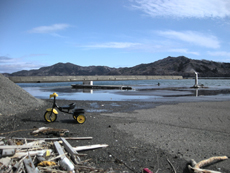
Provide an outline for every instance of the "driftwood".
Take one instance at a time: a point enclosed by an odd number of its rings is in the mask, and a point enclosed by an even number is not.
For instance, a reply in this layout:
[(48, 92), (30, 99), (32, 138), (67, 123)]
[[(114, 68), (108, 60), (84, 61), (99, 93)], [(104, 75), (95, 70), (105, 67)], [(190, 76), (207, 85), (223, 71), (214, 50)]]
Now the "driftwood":
[(60, 139), (64, 142), (63, 143), (64, 147), (71, 156), (71, 160), (76, 164), (79, 164), (81, 160), (80, 159), (77, 155), (78, 155), (77, 151), (75, 150), (74, 149), (68, 142), (69, 141), (67, 141), (63, 138)]
[[(55, 173), (72, 172), (87, 172), (90, 170), (100, 172), (104, 172), (99, 169), (89, 166), (87, 166), (87, 160), (81, 162), (80, 156), (84, 156), (87, 154), (80, 154), (76, 151), (88, 150), (109, 146), (104, 144), (102, 145), (81, 146), (80, 148), (76, 149), (70, 145), (70, 143), (65, 139), (75, 140), (79, 140), (92, 139), (92, 137), (88, 137), (54, 138), (38, 138), (34, 139), (30, 138), (16, 138), (12, 139), (17, 145), (13, 143), (7, 141), (12, 141), (4, 137), (0, 137), (1, 141), (0, 142), (0, 152), (4, 151), (5, 155), (1, 155), (0, 164), (0, 172), (9, 173), (16, 172), (20, 173), (24, 172), (31, 173), (43, 172), (52, 173), (57, 172)], [(72, 161), (68, 159), (70, 155)], [(81, 167), (84, 162), (85, 167)], [(55, 148), (57, 152), (53, 152)], [(14, 145), (8, 145), (12, 143)], [(9, 155), (11, 157), (5, 157)]]
[(41, 144), (45, 143), (45, 140), (39, 140), (27, 143), (27, 139), (25, 139), (26, 141), (26, 146), (31, 146), (35, 147), (35, 146), (39, 147)]
[(191, 162), (191, 165), (188, 165), (188, 168), (191, 173), (194, 173), (192, 172), (197, 173), (222, 173), (218, 171), (206, 170), (208, 169), (202, 169), (202, 167), (215, 163), (219, 161), (222, 161), (228, 159), (228, 157), (226, 156), (215, 156), (217, 157), (212, 157), (208, 159), (203, 160), (198, 163), (196, 163), (196, 161), (192, 159), (190, 162)]
[[(43, 149), (45, 150), (40, 150), (32, 151), (28, 152), (30, 153), (30, 156), (34, 156), (38, 154), (43, 155), (47, 152), (47, 151), (52, 152), (52, 149)], [(16, 152), (16, 154), (10, 158), (21, 158), (27, 155), (29, 153), (27, 152), (22, 152), (18, 151), (20, 152)]]
[(21, 149), (32, 148), (36, 148), (36, 146), (26, 145), (20, 145), (22, 146), (14, 145), (6, 145), (4, 146), (0, 146), (0, 149)]
[(173, 165), (169, 160), (168, 158), (167, 160), (174, 172), (175, 173), (176, 173), (176, 170)]
[[(26, 138), (27, 141), (36, 141), (40, 140), (49, 141), (56, 141), (61, 139), (59, 138)], [(93, 137), (65, 137), (66, 140), (88, 140), (93, 139)], [(19, 140), (24, 140), (25, 138), (12, 137), (12, 139)], [(0, 138), (5, 139), (5, 137), (0, 137)]]
[(64, 152), (60, 144), (56, 141), (55, 143), (54, 141), (54, 145), (59, 155), (64, 155), (60, 157), (60, 159), (59, 163), (62, 168), (63, 169), (67, 171), (72, 171), (74, 170), (74, 166), (70, 161), (64, 154)]
[(98, 144), (94, 145), (82, 146), (73, 147), (74, 150), (77, 151), (90, 150), (95, 149), (108, 147), (108, 145), (106, 144)]
[(11, 158), (9, 157), (5, 157), (0, 159), (0, 163), (2, 164), (2, 167), (7, 167), (9, 164), (11, 160)]
[(124, 161), (119, 159), (110, 153), (107, 153), (111, 156), (109, 157), (112, 157), (116, 160), (114, 162), (121, 164), (122, 164), (126, 167), (133, 172), (136, 172), (134, 169), (127, 165)]
[[(0, 141), (0, 148), (1, 152), (4, 150), (15, 150), (12, 157), (6, 157), (2, 156), (0, 160), (0, 172), (12, 173), (12, 171), (17, 172), (22, 172), (35, 173), (39, 171), (44, 172), (51, 173), (55, 172), (58, 173), (62, 173), (67, 171), (86, 172), (103, 172), (103, 170), (90, 166), (86, 166), (87, 160), (81, 162), (80, 158), (81, 154), (77, 153), (80, 151), (108, 147), (108, 144), (102, 144), (83, 146), (72, 147), (67, 139), (74, 140), (79, 139), (92, 139), (92, 137), (74, 137), (66, 138), (62, 137), (56, 138), (11, 138), (21, 145), (16, 145), (11, 141), (1, 136), (0, 138), (6, 140)], [(201, 168), (203, 167), (216, 162), (228, 159), (228, 156), (220, 156), (218, 157), (212, 157), (208, 159), (201, 161), (197, 163), (195, 160), (191, 160), (191, 164), (188, 167), (191, 173), (221, 173), (218, 171), (214, 171)], [(122, 160), (111, 154), (109, 156), (114, 158), (114, 162), (122, 164), (126, 167), (131, 171), (136, 172)], [(171, 162), (167, 159), (168, 162), (172, 168), (175, 173), (177, 173)], [(56, 148), (57, 153), (53, 152)], [(6, 145), (6, 141), (9, 141)], [(27, 142), (31, 140), (33, 142)], [(51, 166), (55, 164), (57, 166)], [(159, 165), (157, 171), (157, 173), (159, 169)], [(70, 155), (71, 161), (69, 158)], [(39, 159), (43, 158), (44, 160)]]
[[(1, 135), (13, 133), (24, 131), (36, 130), (34, 129), (22, 129), (20, 130), (13, 131), (1, 133), (0, 134)], [(2, 138), (1, 136), (0, 138)], [(4, 138), (4, 137), (3, 136), (3, 138)]]
[(20, 169), (22, 165), (22, 161), (27, 157), (28, 153), (24, 156), (24, 157), (13, 166), (13, 171), (16, 171)]
[(39, 171), (35, 166), (30, 156), (30, 155), (27, 156), (29, 157), (23, 160), (25, 168), (26, 168), (26, 172), (29, 173), (38, 173)]
[(41, 134), (47, 135), (51, 134), (57, 136), (68, 136), (69, 132), (69, 130), (67, 129), (57, 129), (49, 127), (41, 127), (31, 132), (32, 135), (36, 135)]

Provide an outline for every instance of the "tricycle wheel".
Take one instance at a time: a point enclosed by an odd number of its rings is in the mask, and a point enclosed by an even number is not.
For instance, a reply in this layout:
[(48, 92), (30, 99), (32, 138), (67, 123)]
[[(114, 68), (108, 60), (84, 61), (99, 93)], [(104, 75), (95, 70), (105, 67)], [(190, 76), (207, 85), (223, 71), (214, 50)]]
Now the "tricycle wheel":
[(86, 117), (82, 114), (78, 115), (73, 115), (73, 117), (79, 124), (83, 124), (86, 120)]
[(57, 114), (54, 113), (50, 111), (46, 111), (44, 115), (44, 117), (45, 121), (50, 122), (48, 123), (53, 122), (57, 119)]

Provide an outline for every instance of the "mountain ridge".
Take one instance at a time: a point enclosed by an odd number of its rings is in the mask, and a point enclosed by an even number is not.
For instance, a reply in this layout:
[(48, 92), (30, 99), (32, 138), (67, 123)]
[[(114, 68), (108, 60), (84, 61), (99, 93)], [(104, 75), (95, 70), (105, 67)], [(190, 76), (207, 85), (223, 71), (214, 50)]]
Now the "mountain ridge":
[(184, 56), (173, 57), (169, 56), (165, 58), (154, 62), (145, 64), (141, 64), (131, 67), (123, 67), (117, 68), (105, 66), (81, 66), (70, 63), (62, 63), (60, 62), (53, 65), (52, 66), (42, 67), (36, 70), (24, 70), (4, 75), (11, 76), (65, 76), (88, 75), (179, 75), (185, 77), (194, 77), (194, 71), (198, 72), (200, 77), (230, 77), (230, 63), (217, 62), (206, 60), (196, 60), (188, 58)]

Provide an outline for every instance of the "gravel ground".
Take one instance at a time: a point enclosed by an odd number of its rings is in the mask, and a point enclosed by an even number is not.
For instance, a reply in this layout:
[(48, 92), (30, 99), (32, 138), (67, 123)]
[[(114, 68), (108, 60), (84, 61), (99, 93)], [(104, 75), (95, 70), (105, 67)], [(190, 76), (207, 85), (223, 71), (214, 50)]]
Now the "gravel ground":
[[(96, 144), (109, 144), (108, 148), (84, 152), (88, 154), (84, 159), (92, 159), (92, 162), (99, 168), (107, 169), (112, 168), (118, 172), (125, 170), (129, 172), (139, 172), (144, 168), (148, 168), (154, 172), (169, 173), (173, 171), (166, 159), (170, 161), (178, 172), (188, 173), (187, 166), (188, 160), (193, 159), (199, 161), (209, 157), (220, 155), (228, 155), (230, 138), (228, 125), (230, 120), (228, 109), (229, 102), (219, 102), (199, 103), (199, 106), (195, 103), (191, 103), (168, 105), (164, 105), (145, 102), (120, 102), (74, 101), (78, 108), (85, 108), (87, 120), (84, 124), (76, 124), (71, 115), (59, 112), (56, 122), (52, 123), (45, 123), (43, 116), (45, 110), (52, 105), (52, 100), (45, 100), (46, 105), (38, 109), (29, 111), (26, 113), (8, 117), (9, 118), (2, 117), (5, 121), (1, 120), (1, 132), (5, 133), (3, 136), (13, 137), (33, 137), (29, 134), (34, 127), (49, 127), (69, 129), (71, 133), (70, 136), (86, 137), (91, 136), (93, 140), (77, 141), (69, 141), (74, 146), (78, 146)], [(217, 170), (228, 173), (230, 169), (228, 160), (208, 167), (208, 169)], [(58, 105), (66, 105), (72, 101), (58, 100)], [(216, 117), (216, 113), (222, 116)], [(13, 133), (7, 133), (11, 131), (17, 131)], [(119, 163), (120, 159), (124, 163)]]
[(31, 110), (41, 106), (44, 104), (44, 101), (39, 99), (37, 99), (28, 93), (20, 87), (7, 78), (0, 74), (0, 115), (9, 116), (9, 115), (13, 115)]

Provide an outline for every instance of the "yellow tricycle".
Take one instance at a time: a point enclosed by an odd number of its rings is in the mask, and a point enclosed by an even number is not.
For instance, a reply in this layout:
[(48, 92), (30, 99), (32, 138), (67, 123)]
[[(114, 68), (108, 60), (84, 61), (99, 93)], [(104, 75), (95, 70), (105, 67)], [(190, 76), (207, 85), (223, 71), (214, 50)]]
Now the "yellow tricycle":
[(68, 114), (72, 114), (73, 118), (80, 124), (82, 124), (86, 121), (86, 117), (84, 116), (85, 110), (83, 109), (74, 109), (76, 105), (75, 103), (72, 103), (68, 105), (62, 106), (58, 106), (56, 102), (56, 97), (59, 95), (56, 93), (54, 93), (50, 95), (50, 98), (54, 97), (53, 104), (52, 108), (48, 108), (45, 113), (44, 116), (45, 121), (50, 123), (55, 121), (57, 118), (58, 111), (54, 108), (56, 108), (60, 111)]

